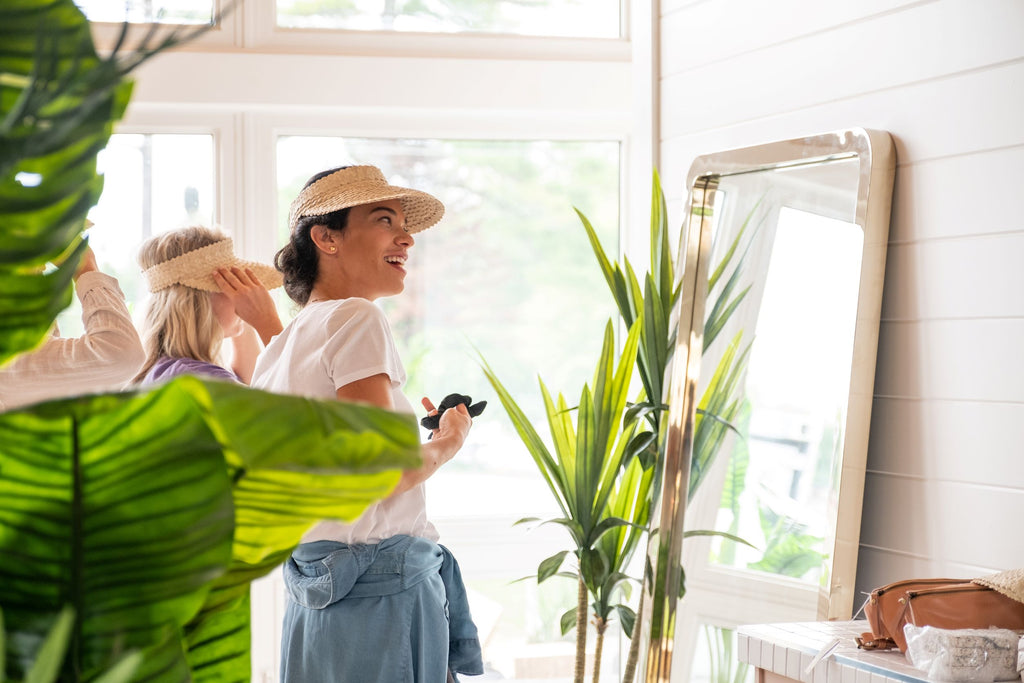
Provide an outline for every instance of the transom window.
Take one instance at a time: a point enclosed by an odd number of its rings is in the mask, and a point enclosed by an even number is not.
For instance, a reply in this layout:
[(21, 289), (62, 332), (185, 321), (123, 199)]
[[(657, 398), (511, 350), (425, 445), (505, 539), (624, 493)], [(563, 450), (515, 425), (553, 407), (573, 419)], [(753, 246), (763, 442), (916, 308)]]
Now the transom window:
[(618, 38), (620, 34), (620, 0), (491, 0), (470, 2), (454, 0), (277, 0), (277, 22), (280, 27), (295, 28), (369, 30), (389, 30), (419, 32), (476, 32), (542, 36)]

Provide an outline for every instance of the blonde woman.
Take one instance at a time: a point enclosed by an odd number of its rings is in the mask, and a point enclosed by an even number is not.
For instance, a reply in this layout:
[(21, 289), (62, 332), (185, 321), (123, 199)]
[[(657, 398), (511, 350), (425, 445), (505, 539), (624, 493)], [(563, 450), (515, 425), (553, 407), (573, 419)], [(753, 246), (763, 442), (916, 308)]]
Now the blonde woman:
[(281, 276), (271, 266), (242, 260), (235, 256), (231, 239), (219, 231), (208, 227), (196, 226), (163, 233), (148, 240), (140, 248), (138, 260), (151, 293), (141, 330), (146, 360), (136, 379), (142, 385), (184, 374), (192, 374), (249, 384), (257, 355), (265, 344), (283, 328), (268, 290), (281, 285)]

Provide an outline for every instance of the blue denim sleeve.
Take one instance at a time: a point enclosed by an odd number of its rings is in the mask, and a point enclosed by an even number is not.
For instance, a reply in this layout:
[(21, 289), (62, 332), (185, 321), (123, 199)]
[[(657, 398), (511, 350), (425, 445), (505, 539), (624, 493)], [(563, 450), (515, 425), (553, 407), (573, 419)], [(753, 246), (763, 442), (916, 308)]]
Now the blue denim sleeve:
[(443, 557), (440, 573), (446, 592), (449, 609), (449, 669), (453, 674), (480, 675), (484, 673), (481, 648), (476, 627), (471, 617), (467, 594), (458, 564), (451, 552), (442, 545)]

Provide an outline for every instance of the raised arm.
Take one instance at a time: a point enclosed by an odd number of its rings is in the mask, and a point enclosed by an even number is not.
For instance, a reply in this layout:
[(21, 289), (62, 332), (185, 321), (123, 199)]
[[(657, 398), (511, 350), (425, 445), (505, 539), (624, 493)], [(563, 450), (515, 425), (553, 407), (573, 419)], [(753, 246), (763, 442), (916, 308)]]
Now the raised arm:
[(0, 370), (0, 401), (5, 409), (50, 399), (119, 388), (132, 379), (145, 361), (145, 353), (125, 302), (125, 298), (116, 279), (99, 271), (92, 250), (88, 248), (74, 277), (76, 294), (82, 304), (83, 335), (76, 338), (52, 337), (35, 351), (22, 355)]
[(246, 324), (246, 328), (239, 336), (229, 340), (232, 347), (231, 359), (232, 371), (247, 384), (251, 381), (253, 371), (257, 357), (262, 349), (273, 337), (281, 332), (283, 328), (273, 300), (265, 286), (260, 282), (251, 269), (242, 269), (237, 267), (219, 269), (213, 273), (213, 278), (223, 293), (231, 299), (236, 313)]

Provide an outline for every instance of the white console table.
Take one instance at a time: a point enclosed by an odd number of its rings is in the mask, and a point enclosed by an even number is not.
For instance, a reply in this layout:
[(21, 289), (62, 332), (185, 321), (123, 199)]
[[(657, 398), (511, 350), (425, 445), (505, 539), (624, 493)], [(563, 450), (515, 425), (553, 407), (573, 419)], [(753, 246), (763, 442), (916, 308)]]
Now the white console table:
[[(840, 622), (808, 622), (738, 626), (738, 659), (756, 668), (755, 682), (763, 683), (928, 683), (924, 673), (910, 665), (903, 654), (898, 651), (868, 651), (858, 649), (854, 638), (869, 629), (865, 620)], [(819, 653), (838, 637), (839, 643), (832, 653), (819, 661), (807, 672), (808, 667)]]

